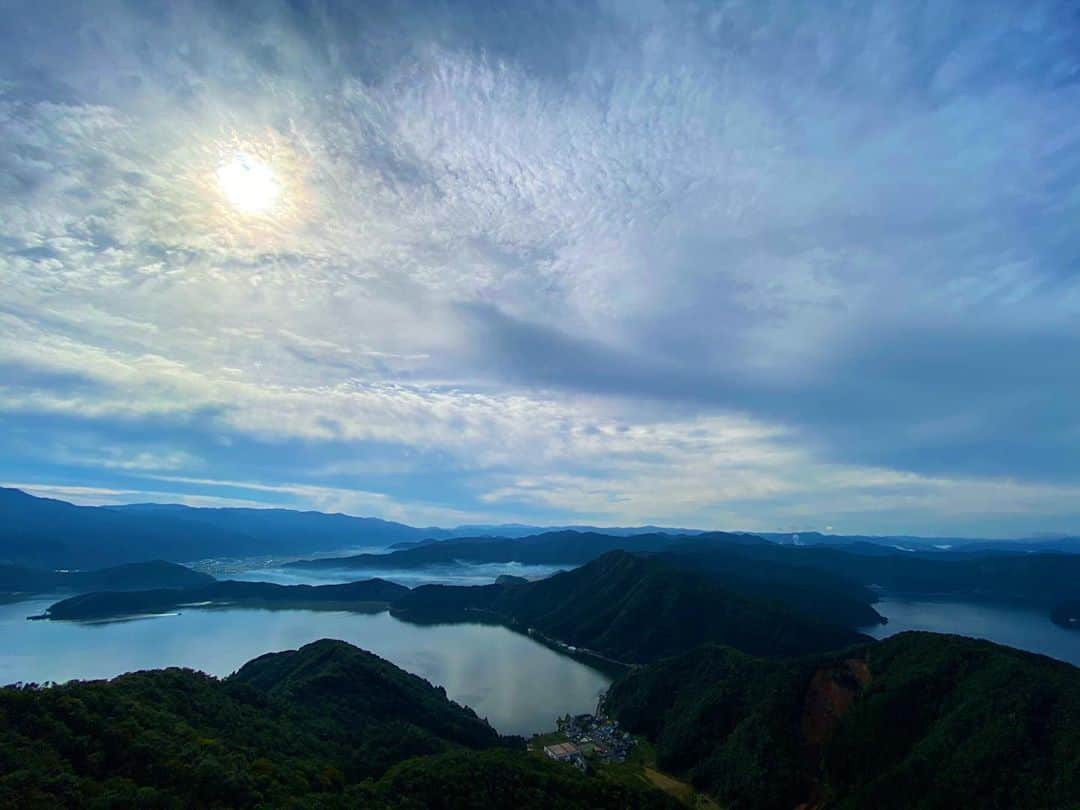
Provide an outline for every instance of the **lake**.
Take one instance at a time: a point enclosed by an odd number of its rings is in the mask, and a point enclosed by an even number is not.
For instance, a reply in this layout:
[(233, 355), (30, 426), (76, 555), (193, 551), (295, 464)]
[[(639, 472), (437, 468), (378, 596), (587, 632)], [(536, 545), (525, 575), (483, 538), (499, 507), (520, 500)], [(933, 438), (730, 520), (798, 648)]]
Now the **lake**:
[(1002, 644), (1050, 656), (1080, 666), (1080, 632), (1063, 628), (1051, 622), (1047, 611), (1019, 607), (990, 605), (949, 600), (911, 599), (895, 595), (884, 597), (873, 607), (889, 620), (888, 624), (862, 629), (866, 633), (876, 638), (883, 638), (908, 630), (921, 630), (957, 634), (986, 639)]
[(384, 612), (373, 614), (327, 611), (235, 609), (189, 610), (164, 616), (103, 623), (31, 622), (24, 617), (40, 613), (57, 599), (53, 597), (0, 605), (0, 684), (104, 678), (139, 669), (184, 666), (220, 676), (228, 675), (247, 661), (266, 652), (292, 649), (321, 638), (341, 639), (372, 652), (446, 689), (449, 698), (471, 707), (501, 733), (526, 735), (554, 728), (556, 716), (592, 711), (611, 678), (528, 638), (498, 625), (464, 624), (422, 626), (403, 622)]
[[(342, 639), (386, 658), (404, 669), (445, 688), (450, 698), (471, 707), (502, 733), (526, 735), (552, 729), (558, 715), (593, 711), (599, 693), (611, 682), (606, 675), (502, 626), (483, 624), (414, 625), (397, 619), (385, 612), (374, 614), (328, 611), (234, 609), (188, 610), (166, 616), (104, 623), (28, 622), (24, 617), (43, 612), (56, 598), (45, 597), (0, 606), (0, 684), (111, 677), (132, 670), (182, 665), (224, 677), (261, 653), (295, 648), (323, 637)], [(1043, 612), (1021, 608), (887, 596), (874, 606), (891, 621), (864, 631), (878, 639), (907, 630), (926, 630), (985, 638), (1080, 665), (1080, 634), (1054, 625)], [(382, 572), (382, 576), (415, 586), (422, 575), (426, 581), (490, 580), (494, 570)], [(337, 581), (337, 572), (254, 571), (249, 578), (314, 582)], [(511, 572), (532, 577), (544, 573), (525, 566)]]

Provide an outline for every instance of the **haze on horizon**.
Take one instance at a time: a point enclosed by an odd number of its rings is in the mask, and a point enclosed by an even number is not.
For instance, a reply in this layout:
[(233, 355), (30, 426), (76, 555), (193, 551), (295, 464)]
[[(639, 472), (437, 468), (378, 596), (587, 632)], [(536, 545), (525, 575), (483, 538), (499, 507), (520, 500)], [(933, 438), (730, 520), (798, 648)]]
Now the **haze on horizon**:
[(1080, 531), (1080, 19), (1073, 2), (718, 2), (542, 4), (519, 8), (477, 3), (102, 3), (3, 2), (0, 39), (0, 483), (87, 504), (143, 501), (286, 506), (378, 516), (417, 525), (480, 522), (659, 524), (731, 529), (1001, 536)]

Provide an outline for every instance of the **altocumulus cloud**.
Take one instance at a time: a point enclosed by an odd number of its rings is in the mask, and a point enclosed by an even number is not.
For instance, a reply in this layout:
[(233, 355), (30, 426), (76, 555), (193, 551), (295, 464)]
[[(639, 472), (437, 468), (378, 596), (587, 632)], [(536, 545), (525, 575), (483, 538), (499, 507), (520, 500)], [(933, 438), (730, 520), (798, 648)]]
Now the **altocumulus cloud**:
[[(139, 499), (292, 504), (359, 511), (419, 522), (474, 520), (662, 522), (749, 529), (830, 527), (846, 531), (1009, 534), (1080, 529), (1080, 279), (1080, 20), (1073, 3), (764, 3), (425, 4), (6, 3), (0, 27), (0, 477), (88, 502)], [(233, 209), (216, 178), (239, 153), (271, 168), (280, 197), (258, 216)]]

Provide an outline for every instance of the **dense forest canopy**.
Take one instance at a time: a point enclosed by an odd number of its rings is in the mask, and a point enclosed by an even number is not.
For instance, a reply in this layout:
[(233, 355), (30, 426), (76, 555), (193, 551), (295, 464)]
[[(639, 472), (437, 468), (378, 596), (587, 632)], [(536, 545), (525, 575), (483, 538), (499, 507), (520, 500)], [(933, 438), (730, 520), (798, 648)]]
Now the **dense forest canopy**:
[(443, 691), (371, 654), (341, 642), (323, 640), (294, 651), (261, 656), (224, 681), (181, 668), (133, 673), (110, 681), (78, 682), (46, 688), (32, 686), (0, 689), (0, 807), (39, 808), (65, 807), (214, 808), (281, 806), (391, 808), (552, 807), (577, 808), (665, 807), (672, 803), (660, 793), (584, 776), (571, 768), (526, 756), (518, 739), (502, 738), (473, 712), (448, 700)]
[(157, 560), (140, 563), (132, 563), (90, 571), (44, 570), (11, 565), (0, 565), (0, 593), (14, 597), (46, 592), (80, 592), (138, 590), (158, 588), (184, 588), (210, 584), (215, 579), (211, 576), (174, 563)]
[(729, 808), (791, 808), (803, 803), (834, 808), (917, 808), (933, 810), (961, 807), (1054, 809), (1080, 807), (1080, 670), (1068, 664), (983, 641), (928, 633), (906, 633), (830, 655), (783, 661), (761, 660), (724, 647), (710, 646), (629, 673), (609, 690), (607, 706), (626, 726), (654, 741), (661, 766), (683, 773)]
[(87, 620), (162, 612), (190, 605), (199, 606), (229, 605), (233, 606), (302, 607), (310, 609), (329, 608), (359, 609), (364, 606), (384, 607), (409, 591), (406, 587), (380, 579), (373, 579), (349, 583), (317, 586), (307, 585), (280, 585), (273, 583), (228, 580), (184, 588), (165, 588), (137, 591), (105, 591), (82, 594), (59, 601), (48, 608), (45, 617), (57, 620)]
[(585, 648), (622, 662), (640, 663), (681, 652), (705, 642), (723, 643), (760, 655), (794, 655), (834, 648), (866, 639), (858, 633), (806, 617), (775, 602), (749, 598), (724, 588), (710, 579), (677, 569), (655, 559), (616, 550), (577, 569), (523, 586), (420, 586), (394, 603), (393, 610), (399, 615), (454, 617), (464, 611), (483, 611), (508, 619), (570, 645)]

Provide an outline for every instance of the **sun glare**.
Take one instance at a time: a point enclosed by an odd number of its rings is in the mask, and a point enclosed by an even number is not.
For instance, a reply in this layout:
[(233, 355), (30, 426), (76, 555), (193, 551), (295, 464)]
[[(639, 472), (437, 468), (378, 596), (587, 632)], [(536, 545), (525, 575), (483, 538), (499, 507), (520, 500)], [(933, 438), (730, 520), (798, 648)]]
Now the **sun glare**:
[(252, 155), (244, 153), (238, 153), (218, 168), (217, 177), (221, 192), (234, 209), (244, 214), (258, 214), (265, 213), (273, 207), (280, 194), (280, 186), (270, 166)]

